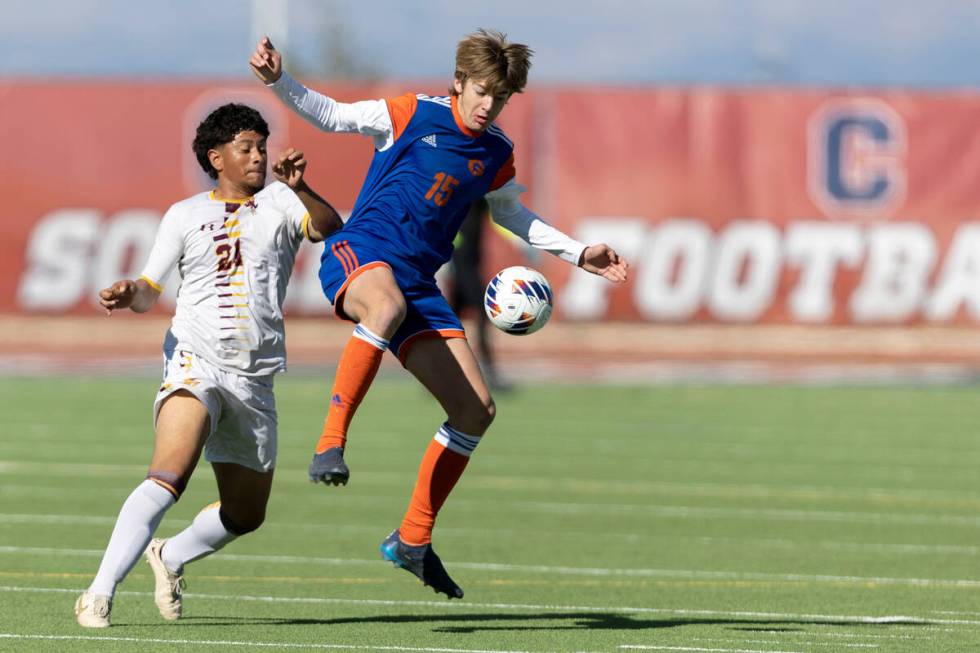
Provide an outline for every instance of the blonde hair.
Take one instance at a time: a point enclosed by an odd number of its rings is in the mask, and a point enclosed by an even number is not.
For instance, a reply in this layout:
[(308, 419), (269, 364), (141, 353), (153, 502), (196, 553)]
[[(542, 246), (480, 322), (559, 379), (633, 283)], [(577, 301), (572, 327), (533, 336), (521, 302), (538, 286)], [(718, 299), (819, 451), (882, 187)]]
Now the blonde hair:
[[(503, 90), (511, 93), (521, 93), (526, 85), (532, 51), (527, 45), (507, 42), (505, 34), (496, 30), (480, 29), (463, 38), (457, 45), (455, 68), (455, 77), (463, 85), (467, 79), (475, 79), (485, 83), (486, 89), (491, 95)], [(457, 95), (454, 86), (450, 93)]]

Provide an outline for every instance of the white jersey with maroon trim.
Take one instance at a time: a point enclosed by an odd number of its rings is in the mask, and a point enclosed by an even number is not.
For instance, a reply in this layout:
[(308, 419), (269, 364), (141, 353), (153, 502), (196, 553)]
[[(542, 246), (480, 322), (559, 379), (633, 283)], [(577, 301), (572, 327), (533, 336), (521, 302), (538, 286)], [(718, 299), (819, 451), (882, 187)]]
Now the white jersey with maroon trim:
[(307, 231), (309, 216), (301, 201), (289, 187), (280, 182), (274, 182), (247, 200), (225, 200), (216, 196), (214, 191), (198, 194), (173, 205), (164, 216), (142, 276), (145, 281), (159, 291), (172, 270), (177, 267), (182, 280), (177, 299), (176, 309), (168, 336), (185, 349), (227, 371), (247, 375), (267, 375), (285, 369), (285, 339), (282, 306), (298, 248)]

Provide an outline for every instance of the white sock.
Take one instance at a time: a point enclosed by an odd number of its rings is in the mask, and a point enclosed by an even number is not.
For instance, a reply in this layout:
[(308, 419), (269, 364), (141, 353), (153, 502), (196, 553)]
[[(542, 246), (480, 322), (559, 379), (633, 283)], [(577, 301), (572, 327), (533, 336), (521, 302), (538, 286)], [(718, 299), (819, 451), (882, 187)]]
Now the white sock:
[(196, 516), (191, 525), (166, 542), (161, 553), (162, 559), (166, 567), (171, 571), (177, 573), (181, 572), (185, 564), (197, 560), (213, 553), (238, 537), (238, 536), (226, 530), (220, 518), (220, 508), (216, 506), (204, 509)]
[(352, 335), (367, 342), (382, 351), (387, 351), (390, 341), (374, 333), (369, 329), (360, 324), (357, 324)]
[(174, 497), (168, 490), (148, 479), (142, 482), (129, 496), (121, 508), (97, 574), (89, 588), (90, 593), (113, 597), (116, 585), (124, 579), (143, 553), (168, 508), (176, 501)]

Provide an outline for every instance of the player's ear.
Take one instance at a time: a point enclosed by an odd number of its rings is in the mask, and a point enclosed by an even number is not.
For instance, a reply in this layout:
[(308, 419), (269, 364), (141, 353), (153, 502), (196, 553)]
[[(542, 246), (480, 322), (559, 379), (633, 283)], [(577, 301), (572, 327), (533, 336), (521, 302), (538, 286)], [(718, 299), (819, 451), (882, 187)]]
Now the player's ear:
[(463, 91), (464, 80), (457, 77), (454, 78), (453, 87), (457, 95), (461, 95)]
[(216, 149), (209, 149), (207, 155), (209, 160), (212, 166), (216, 171), (220, 173), (223, 169), (223, 159), (222, 155), (220, 151)]

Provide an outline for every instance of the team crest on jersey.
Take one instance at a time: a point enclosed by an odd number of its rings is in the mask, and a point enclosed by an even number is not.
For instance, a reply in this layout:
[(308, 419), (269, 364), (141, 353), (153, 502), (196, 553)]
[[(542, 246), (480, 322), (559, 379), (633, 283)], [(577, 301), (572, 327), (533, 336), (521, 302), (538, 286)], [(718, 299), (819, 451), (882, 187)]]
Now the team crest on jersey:
[(884, 218), (899, 207), (906, 195), (907, 177), (906, 165), (907, 141), (905, 124), (901, 116), (883, 100), (875, 98), (835, 98), (821, 105), (810, 118), (808, 128), (808, 188), (813, 202), (830, 216)]
[(483, 162), (476, 159), (472, 159), (468, 161), (468, 169), (470, 173), (474, 176), (481, 176), (485, 171), (485, 166)]
[(433, 147), (437, 147), (437, 142), (435, 133), (424, 137), (421, 140), (426, 143)]

